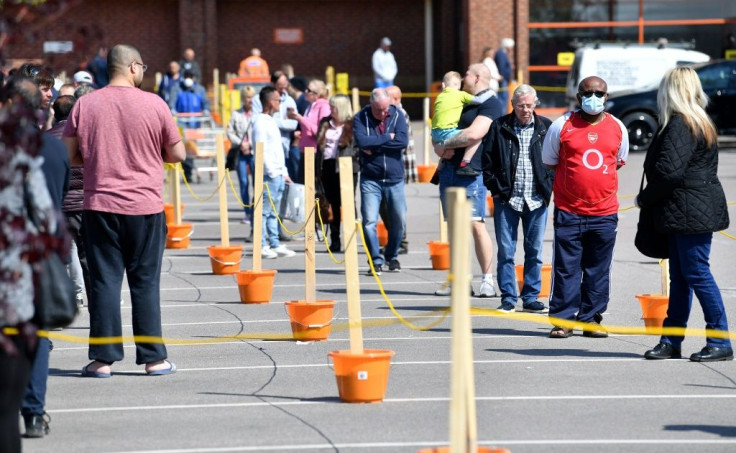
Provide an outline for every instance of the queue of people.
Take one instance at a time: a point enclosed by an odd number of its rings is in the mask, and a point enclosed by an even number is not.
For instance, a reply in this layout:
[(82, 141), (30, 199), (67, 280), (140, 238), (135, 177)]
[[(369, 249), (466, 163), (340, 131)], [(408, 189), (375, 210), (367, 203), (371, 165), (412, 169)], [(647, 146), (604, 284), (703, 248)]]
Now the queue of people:
[[(130, 287), (134, 331), (140, 336), (161, 338), (160, 275), (166, 232), (164, 216), (162, 163), (183, 162), (187, 155), (172, 115), (195, 91), (198, 67), (191, 53), (170, 65), (170, 87), (157, 95), (139, 90), (147, 67), (137, 48), (122, 43), (105, 52), (109, 84), (99, 90), (81, 88), (52, 102), (53, 73), (41, 66), (24, 66), (0, 90), (0, 124), (21, 134), (0, 133), (1, 181), (9, 197), (0, 198), (0, 226), (6, 238), (22, 230), (25, 242), (0, 241), (0, 267), (14, 272), (0, 272), (0, 327), (18, 327), (19, 335), (0, 337), (0, 380), (0, 447), (9, 451), (19, 447), (18, 414), (22, 414), (27, 437), (41, 437), (50, 431), (44, 410), (50, 341), (37, 338), (33, 315), (34, 263), (52, 243), (64, 251), (72, 237), (79, 266), (78, 293), (87, 299), (90, 316), (90, 337), (119, 337), (122, 333), (120, 294), (124, 273)], [(534, 112), (539, 102), (535, 88), (522, 84), (513, 91), (509, 115), (492, 86), (494, 74), (487, 63), (474, 63), (463, 74), (447, 72), (442, 97), (438, 98), (433, 147), (439, 159), (439, 196), (446, 213), (446, 190), (463, 187), (471, 204), (471, 233), (482, 276), (475, 297), (500, 299), (499, 312), (550, 313), (552, 339), (570, 338), (574, 330), (563, 320), (585, 324), (582, 336), (605, 339), (609, 334), (602, 323), (609, 301), (612, 262), (618, 227), (618, 174), (628, 159), (628, 133), (620, 121), (604, 111), (608, 93), (606, 81), (594, 75), (581, 81), (576, 95), (580, 107), (553, 121)], [(360, 193), (361, 216), (373, 269), (370, 274), (402, 271), (398, 256), (406, 247), (406, 185), (409, 181), (410, 126), (398, 86), (375, 87), (366, 106), (354, 113), (347, 95), (328, 95), (324, 81), (310, 79), (302, 92), (306, 107), (301, 112), (288, 91), (290, 82), (285, 73), (276, 70), (260, 93), (248, 86), (241, 91), (242, 107), (233, 113), (226, 132), (236, 152), (242, 202), (250, 204), (249, 175), (261, 170), (277, 207), (286, 183), (304, 181), (303, 155), (307, 146), (316, 148), (315, 175), (329, 204), (330, 248), (341, 250), (339, 157), (352, 157), (354, 191)], [(722, 297), (708, 265), (713, 233), (729, 226), (725, 195), (718, 177), (717, 131), (703, 109), (708, 101), (692, 68), (674, 68), (661, 81), (658, 99), (660, 128), (643, 165), (648, 183), (635, 204), (655, 210), (658, 230), (668, 238), (670, 262), (670, 302), (664, 327), (687, 327), (694, 294), (701, 304), (708, 330), (726, 332), (728, 325)], [(115, 364), (125, 358), (122, 344), (89, 344), (89, 363), (80, 370), (86, 378), (110, 378)], [(243, 223), (264, 222), (263, 258), (292, 257), (296, 253), (281, 243), (275, 211), (265, 203), (262, 219), (252, 219), (252, 210), (245, 208)], [(150, 377), (177, 372), (162, 342), (136, 341), (136, 361)], [(540, 299), (543, 238), (552, 201), (554, 248), (552, 290), (547, 308)], [(707, 337), (705, 347), (689, 360), (703, 362), (734, 359), (730, 341), (717, 335)], [(683, 335), (666, 334), (644, 357), (651, 360), (680, 358)], [(25, 190), (32, 190), (50, 228), (42, 232), (32, 227), (21, 209)], [(486, 191), (494, 197), (498, 295), (492, 271), (493, 244), (485, 222)], [(521, 221), (524, 252), (524, 285), (518, 292), (513, 263)], [(386, 248), (379, 248), (376, 227), (380, 212), (390, 232)], [(264, 142), (264, 168), (254, 168), (253, 153), (255, 142)], [(52, 105), (52, 128), (44, 132)], [(434, 294), (447, 297), (450, 288), (442, 288)], [(299, 154), (292, 153), (295, 137), (299, 143)], [(51, 241), (47, 236), (53, 233), (63, 240)]]

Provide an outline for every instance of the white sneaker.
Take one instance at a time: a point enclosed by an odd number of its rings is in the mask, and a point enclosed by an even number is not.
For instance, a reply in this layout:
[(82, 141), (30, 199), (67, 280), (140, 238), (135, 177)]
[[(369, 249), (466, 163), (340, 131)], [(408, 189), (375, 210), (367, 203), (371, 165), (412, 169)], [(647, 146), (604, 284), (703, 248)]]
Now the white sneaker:
[(497, 297), (494, 286), (492, 281), (482, 281), (482, 282), (477, 293), (474, 293), (475, 297), (486, 298)]
[(296, 253), (285, 246), (283, 245), (279, 245), (279, 246), (271, 250), (273, 252), (277, 254), (277, 256), (288, 257), (292, 257), (296, 255)]
[(274, 259), (278, 257), (278, 255), (274, 250), (267, 246), (268, 247), (263, 247), (261, 251), (261, 257), (265, 259)]
[[(445, 287), (444, 283), (440, 288), (433, 293), (437, 296), (451, 296), (452, 293), (451, 288), (451, 284), (447, 284)], [(473, 296), (474, 294), (474, 290), (471, 284), (470, 289), (470, 295)]]

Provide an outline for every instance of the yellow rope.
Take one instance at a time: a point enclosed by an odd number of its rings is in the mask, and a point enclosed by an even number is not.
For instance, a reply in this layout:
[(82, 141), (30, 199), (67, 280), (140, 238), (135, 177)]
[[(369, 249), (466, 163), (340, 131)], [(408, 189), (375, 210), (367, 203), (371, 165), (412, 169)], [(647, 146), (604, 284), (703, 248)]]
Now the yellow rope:
[(236, 199), (241, 206), (247, 208), (253, 207), (255, 203), (247, 204), (245, 204), (238, 194), (234, 186), (234, 184), (230, 175), (230, 171), (226, 171), (226, 175), (230, 185), (232, 191)]
[[(334, 256), (329, 244), (327, 242), (326, 238), (327, 236), (326, 229), (321, 216), (321, 211), (319, 208), (319, 198), (315, 198), (315, 209), (316, 209), (320, 225), (323, 237), (325, 238), (325, 244), (329, 255), (333, 263), (340, 265), (340, 264), (344, 264), (345, 260), (344, 258), (338, 261)], [(333, 216), (336, 215), (340, 215), (333, 212)]]
[(378, 285), (381, 294), (394, 316), (403, 324), (413, 330), (417, 330), (421, 331), (428, 330), (442, 323), (449, 314), (451, 309), (450, 307), (436, 310), (441, 312), (442, 316), (437, 320), (425, 326), (418, 326), (408, 321), (397, 312), (389, 297), (385, 293), (381, 280), (376, 274), (371, 255), (367, 245), (363, 229), (360, 222), (356, 220), (356, 224), (359, 228), (363, 247), (365, 250), (371, 272)]
[(276, 217), (278, 222), (287, 234), (293, 236), (301, 232), (305, 229), (307, 224), (312, 217), (313, 212), (310, 212), (306, 218), (304, 224), (297, 230), (293, 232), (286, 228), (280, 217), (278, 213), (278, 209), (276, 209), (274, 202), (271, 196), (270, 188), (268, 184), (264, 184), (264, 188), (265, 187), (268, 194), (269, 201), (272, 207), (273, 212)]

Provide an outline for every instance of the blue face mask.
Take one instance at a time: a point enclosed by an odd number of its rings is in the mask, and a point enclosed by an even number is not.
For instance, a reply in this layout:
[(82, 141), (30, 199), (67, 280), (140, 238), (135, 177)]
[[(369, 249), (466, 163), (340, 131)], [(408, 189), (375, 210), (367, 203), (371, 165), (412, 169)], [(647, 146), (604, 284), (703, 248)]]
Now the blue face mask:
[(580, 98), (582, 99), (581, 106), (583, 111), (588, 114), (593, 115), (597, 115), (604, 111), (605, 105), (605, 97), (599, 97), (594, 94), (588, 97), (584, 96)]

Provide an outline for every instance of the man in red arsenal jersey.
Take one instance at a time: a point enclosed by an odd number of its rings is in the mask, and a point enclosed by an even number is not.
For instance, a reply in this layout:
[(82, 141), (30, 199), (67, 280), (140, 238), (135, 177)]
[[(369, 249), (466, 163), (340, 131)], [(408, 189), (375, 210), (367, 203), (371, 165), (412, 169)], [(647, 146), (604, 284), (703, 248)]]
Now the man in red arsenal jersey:
[[(607, 331), (599, 325), (609, 300), (610, 286), (610, 271), (616, 236), (618, 203), (617, 196), (618, 183), (617, 170), (625, 164), (629, 148), (627, 131), (618, 119), (603, 111), (608, 97), (606, 81), (592, 75), (580, 82), (577, 98), (581, 108), (567, 113), (553, 122), (547, 133), (542, 152), (542, 161), (556, 171), (553, 191), (555, 208), (554, 221), (553, 289), (550, 299), (549, 317), (591, 323), (590, 328), (583, 331), (584, 336), (599, 338), (607, 337)], [(555, 326), (550, 333), (550, 338), (568, 338), (572, 333), (572, 328)]]

